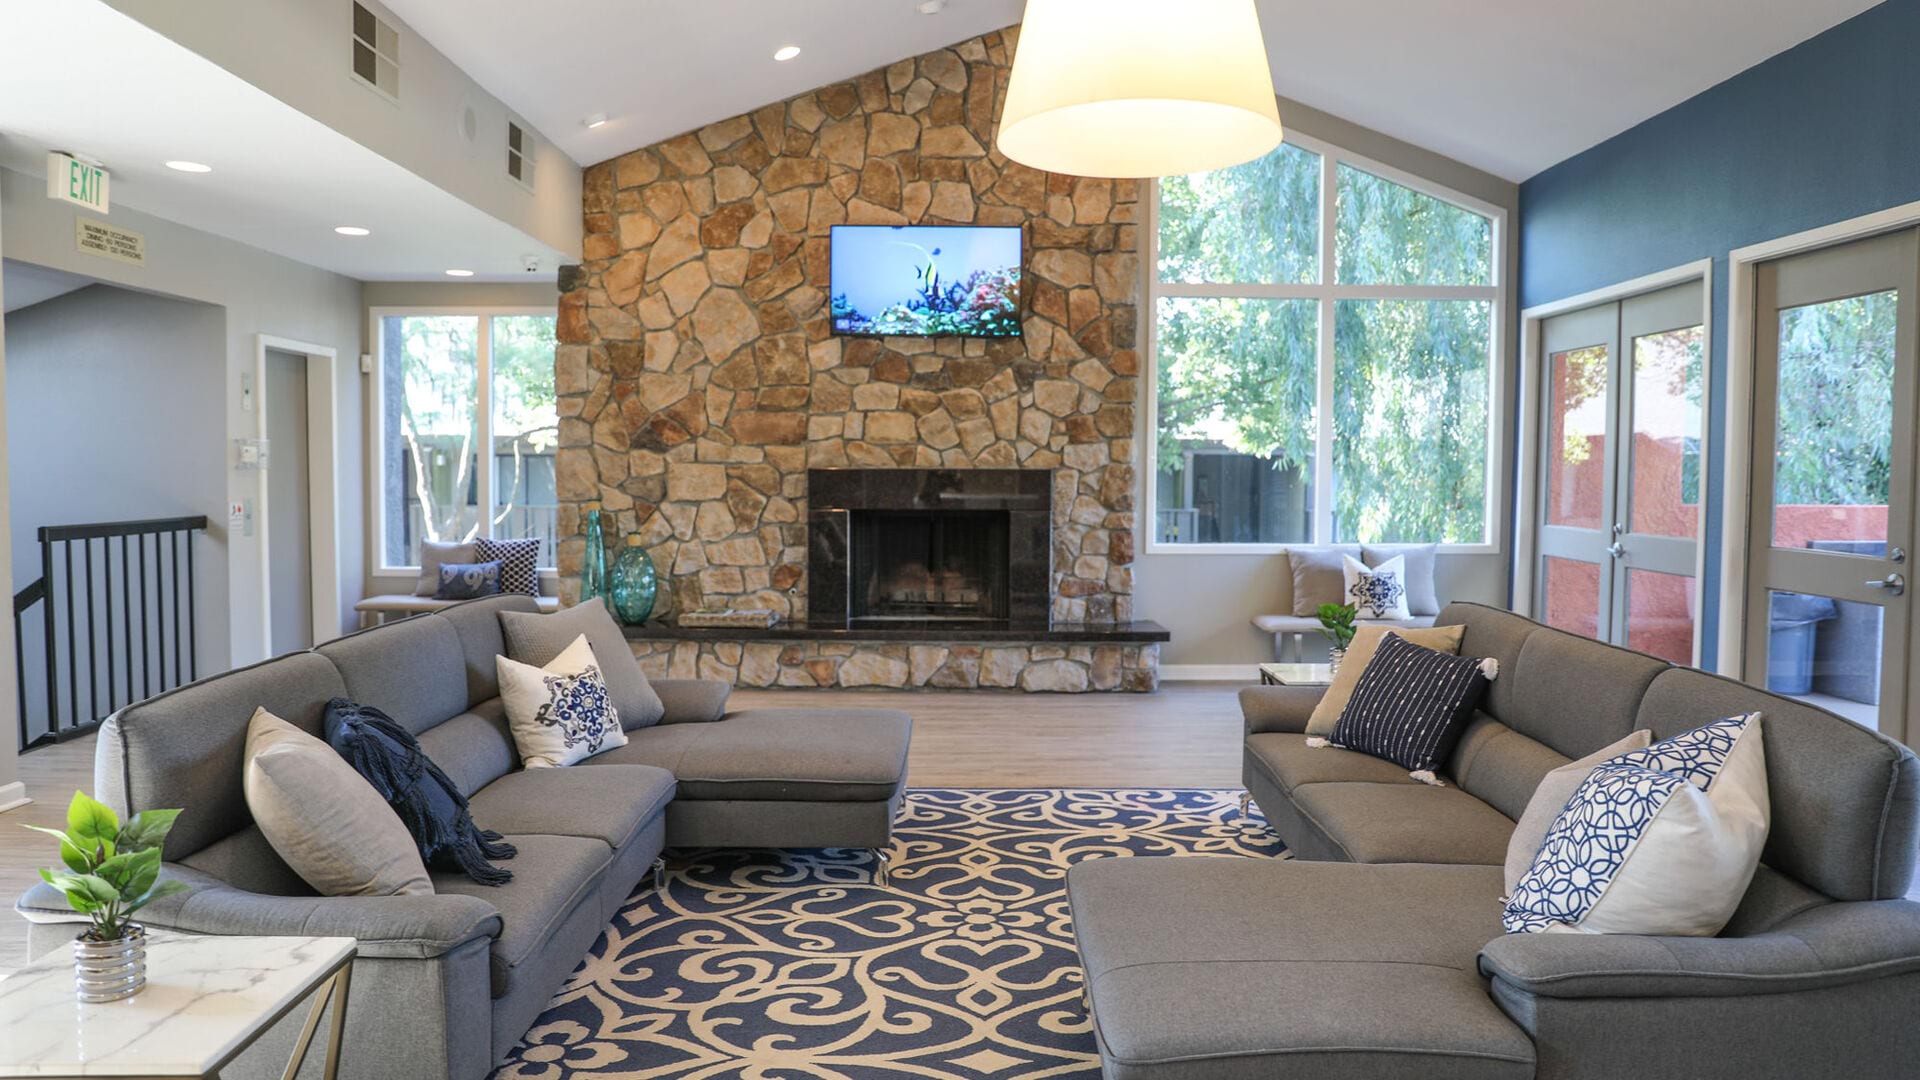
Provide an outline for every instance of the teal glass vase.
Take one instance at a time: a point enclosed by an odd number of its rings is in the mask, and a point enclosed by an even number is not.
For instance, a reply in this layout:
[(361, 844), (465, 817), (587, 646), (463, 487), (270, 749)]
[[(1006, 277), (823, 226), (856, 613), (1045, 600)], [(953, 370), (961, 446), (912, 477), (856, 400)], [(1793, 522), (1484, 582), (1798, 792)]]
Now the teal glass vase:
[(640, 535), (630, 535), (610, 574), (610, 594), (614, 613), (624, 625), (638, 625), (644, 623), (653, 613), (657, 597), (658, 581), (655, 565), (642, 545)]
[(580, 602), (585, 603), (596, 597), (608, 596), (608, 567), (601, 506), (598, 502), (586, 504), (585, 549), (583, 556)]

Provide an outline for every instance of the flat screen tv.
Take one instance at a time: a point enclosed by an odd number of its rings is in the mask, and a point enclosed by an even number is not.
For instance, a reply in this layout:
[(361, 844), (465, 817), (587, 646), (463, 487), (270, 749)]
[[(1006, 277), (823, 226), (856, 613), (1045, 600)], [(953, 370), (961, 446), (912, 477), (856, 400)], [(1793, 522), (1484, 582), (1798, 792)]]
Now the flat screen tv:
[(1010, 337), (1021, 335), (1020, 281), (1022, 264), (1022, 230), (1016, 226), (840, 226), (833, 226), (830, 237), (830, 286), (833, 331), (836, 335)]

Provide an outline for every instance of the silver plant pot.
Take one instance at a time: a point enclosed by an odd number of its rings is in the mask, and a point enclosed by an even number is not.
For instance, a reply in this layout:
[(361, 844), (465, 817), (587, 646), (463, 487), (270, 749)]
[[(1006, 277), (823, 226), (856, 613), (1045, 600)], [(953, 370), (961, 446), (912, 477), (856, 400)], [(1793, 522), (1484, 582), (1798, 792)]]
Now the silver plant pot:
[(106, 1003), (131, 997), (144, 987), (146, 980), (146, 933), (140, 924), (128, 924), (126, 935), (120, 939), (102, 942), (80, 937), (73, 942), (77, 996), (82, 1003)]
[(1343, 648), (1332, 648), (1329, 654), (1329, 676), (1337, 674), (1345, 658), (1347, 650)]

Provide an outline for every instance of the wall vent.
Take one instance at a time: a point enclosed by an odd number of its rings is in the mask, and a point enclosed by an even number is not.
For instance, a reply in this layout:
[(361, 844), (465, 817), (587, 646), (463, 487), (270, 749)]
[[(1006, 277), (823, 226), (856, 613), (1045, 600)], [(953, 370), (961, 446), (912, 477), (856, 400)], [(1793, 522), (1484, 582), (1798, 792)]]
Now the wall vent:
[(507, 123), (506, 169), (509, 177), (531, 191), (534, 186), (534, 162), (535, 138), (530, 129), (525, 123), (509, 116)]
[(400, 58), (398, 34), (392, 25), (377, 16), (359, 2), (352, 5), (352, 38), (351, 69), (354, 76), (367, 85), (397, 100), (399, 93)]

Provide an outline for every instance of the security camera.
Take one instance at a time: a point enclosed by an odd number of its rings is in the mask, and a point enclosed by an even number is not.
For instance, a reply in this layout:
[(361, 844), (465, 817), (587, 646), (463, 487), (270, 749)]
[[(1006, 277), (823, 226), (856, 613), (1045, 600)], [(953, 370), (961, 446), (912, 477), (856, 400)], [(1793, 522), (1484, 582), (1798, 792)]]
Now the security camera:
[(538, 273), (542, 269), (539, 255), (524, 255), (522, 258), (524, 270), (529, 273)]

